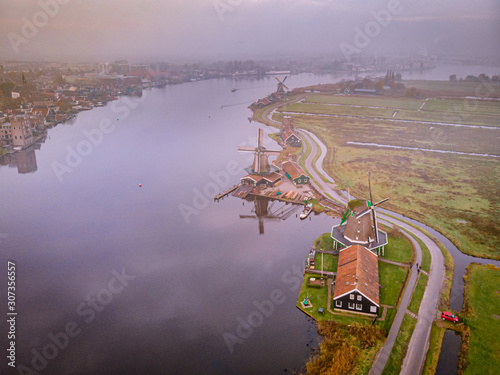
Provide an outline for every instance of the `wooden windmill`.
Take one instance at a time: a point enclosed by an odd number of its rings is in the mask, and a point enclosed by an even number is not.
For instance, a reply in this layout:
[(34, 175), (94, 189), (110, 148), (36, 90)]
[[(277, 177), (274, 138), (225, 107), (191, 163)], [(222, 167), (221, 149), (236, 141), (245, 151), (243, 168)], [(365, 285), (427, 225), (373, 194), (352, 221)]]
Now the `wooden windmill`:
[(285, 89), (288, 90), (290, 89), (283, 83), (286, 81), (287, 77), (286, 75), (282, 82), (278, 77), (276, 77), (274, 78), (278, 81), (277, 90), (278, 93), (285, 93)]
[(254, 161), (252, 165), (252, 173), (258, 174), (265, 173), (270, 173), (270, 165), (268, 159), (268, 155), (279, 155), (280, 151), (271, 150), (267, 150), (263, 145), (263, 130), (259, 128), (258, 133), (258, 143), (257, 147), (244, 147), (242, 146), (238, 147), (238, 151), (243, 152), (250, 152), (254, 153)]
[[(377, 248), (387, 243), (387, 235), (377, 229), (376, 207), (385, 202), (390, 198), (387, 198), (373, 204), (370, 177), (368, 173), (369, 181), (369, 185), (370, 199), (365, 201), (363, 200), (353, 200), (348, 203), (348, 207), (338, 227), (332, 229), (332, 238), (339, 243), (345, 246), (350, 246), (354, 244), (362, 244), (369, 248)], [(345, 222), (345, 228), (342, 227)]]

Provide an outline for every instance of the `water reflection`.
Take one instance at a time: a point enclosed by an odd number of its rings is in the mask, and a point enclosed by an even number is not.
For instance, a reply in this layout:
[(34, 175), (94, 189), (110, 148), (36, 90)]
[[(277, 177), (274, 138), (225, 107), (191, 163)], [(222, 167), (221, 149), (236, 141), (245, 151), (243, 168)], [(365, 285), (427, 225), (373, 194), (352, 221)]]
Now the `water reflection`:
[(6, 155), (2, 158), (0, 158), (0, 165), (6, 165), (12, 168), (17, 168), (19, 174), (23, 174), (34, 173), (38, 170), (35, 149), (40, 149), (40, 144), (36, 144), (28, 148), (18, 151), (15, 153)]
[(253, 195), (246, 198), (243, 200), (249, 202), (254, 202), (254, 207), (251, 211), (252, 215), (244, 214), (239, 215), (241, 219), (257, 219), (258, 221), (259, 234), (264, 235), (264, 220), (285, 220), (299, 209), (300, 205), (287, 203)]

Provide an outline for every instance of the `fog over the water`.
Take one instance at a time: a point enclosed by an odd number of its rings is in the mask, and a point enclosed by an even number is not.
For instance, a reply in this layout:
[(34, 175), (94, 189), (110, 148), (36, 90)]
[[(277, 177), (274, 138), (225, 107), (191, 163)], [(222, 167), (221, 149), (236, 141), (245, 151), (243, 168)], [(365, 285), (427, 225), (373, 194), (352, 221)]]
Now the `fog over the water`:
[[(0, 59), (31, 59), (97, 61), (119, 59), (147, 61), (185, 61), (200, 59), (215, 61), (229, 59), (258, 59), (290, 56), (325, 55), (342, 58), (341, 44), (361, 47), (355, 44), (356, 28), (373, 34), (360, 49), (363, 54), (384, 55), (412, 54), (417, 55), (449, 55), (473, 57), (500, 57), (500, 2), (496, 0), (171, 0), (164, 1), (154, 0), (0, 0)], [(27, 27), (27, 23), (33, 23), (37, 29)]]

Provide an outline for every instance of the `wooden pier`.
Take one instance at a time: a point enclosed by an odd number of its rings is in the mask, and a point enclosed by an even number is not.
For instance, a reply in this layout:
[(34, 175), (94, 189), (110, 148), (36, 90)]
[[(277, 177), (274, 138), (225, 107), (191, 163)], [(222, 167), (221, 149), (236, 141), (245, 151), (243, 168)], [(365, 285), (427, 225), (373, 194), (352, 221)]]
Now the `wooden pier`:
[(236, 184), (230, 188), (214, 196), (214, 201), (217, 201), (222, 198), (226, 196), (235, 190), (240, 186), (240, 184)]

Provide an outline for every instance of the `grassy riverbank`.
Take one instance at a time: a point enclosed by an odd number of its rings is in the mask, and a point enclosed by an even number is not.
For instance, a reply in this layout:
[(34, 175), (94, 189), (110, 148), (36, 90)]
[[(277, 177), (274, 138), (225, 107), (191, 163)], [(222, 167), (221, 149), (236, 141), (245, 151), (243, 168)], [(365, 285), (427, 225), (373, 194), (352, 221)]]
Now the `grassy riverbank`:
[[(440, 82), (420, 82), (415, 82), (427, 96), (421, 99), (409, 99), (402, 97), (364, 97), (329, 95), (311, 95), (305, 98), (305, 102), (288, 105), (278, 110), (297, 112), (293, 116), (295, 126), (314, 132), (329, 148), (323, 167), (336, 181), (339, 187), (350, 188), (352, 193), (359, 197), (366, 197), (368, 193), (367, 176), (359, 171), (372, 171), (372, 185), (374, 200), (390, 196), (387, 208), (405, 214), (434, 227), (455, 243), (460, 250), (468, 254), (489, 258), (500, 259), (500, 238), (494, 234), (500, 232), (500, 218), (496, 214), (500, 207), (500, 200), (496, 191), (500, 178), (498, 173), (491, 173), (500, 169), (499, 158), (471, 155), (375, 147), (366, 144), (378, 144), (444, 151), (483, 154), (498, 154), (500, 110), (498, 101), (473, 101), (460, 98), (438, 99), (439, 94), (452, 92), (456, 95), (474, 96), (474, 87), (469, 82), (453, 86)], [(500, 96), (500, 88), (495, 88), (493, 94)], [(350, 141), (365, 143), (365, 145), (352, 145)], [(315, 116), (316, 112), (335, 116)], [(451, 126), (443, 123), (477, 126)], [(491, 128), (481, 128), (476, 125), (485, 125)]]
[(465, 278), (464, 321), (470, 332), (470, 336), (462, 343), (462, 354), (461, 369), (466, 375), (481, 374), (497, 374), (500, 367), (500, 342), (498, 338), (500, 334), (499, 322), (500, 316), (500, 268), (490, 265), (481, 265), (473, 263), (468, 266)]

